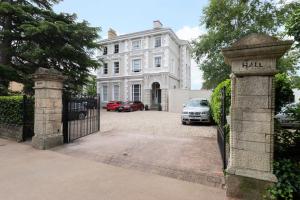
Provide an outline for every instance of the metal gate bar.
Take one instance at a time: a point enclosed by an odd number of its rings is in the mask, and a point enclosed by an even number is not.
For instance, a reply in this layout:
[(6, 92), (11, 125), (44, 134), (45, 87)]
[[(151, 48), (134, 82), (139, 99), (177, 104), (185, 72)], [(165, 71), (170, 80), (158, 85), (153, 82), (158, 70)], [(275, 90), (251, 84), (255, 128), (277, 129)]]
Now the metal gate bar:
[[(77, 139), (96, 132), (100, 130), (100, 95), (94, 96), (81, 96), (69, 97), (64, 94), (63, 101), (63, 124), (64, 142), (67, 143), (71, 142)], [(98, 128), (92, 128), (96, 126)]]

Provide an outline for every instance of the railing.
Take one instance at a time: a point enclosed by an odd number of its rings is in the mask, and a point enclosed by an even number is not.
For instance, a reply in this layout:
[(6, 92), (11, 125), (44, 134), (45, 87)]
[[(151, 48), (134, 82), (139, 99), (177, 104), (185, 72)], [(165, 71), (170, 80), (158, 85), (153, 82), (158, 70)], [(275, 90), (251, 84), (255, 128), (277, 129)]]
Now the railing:
[(218, 126), (217, 135), (217, 139), (221, 156), (222, 157), (223, 165), (223, 167), (224, 171), (227, 167), (228, 161), (228, 157), (227, 152), (229, 149), (227, 143), (228, 145), (227, 137), (228, 131), (226, 130), (227, 126), (226, 115), (226, 89), (224, 86), (221, 90), (221, 109), (220, 122)]
[(96, 132), (100, 130), (100, 96), (81, 96), (69, 97), (64, 95), (63, 100), (63, 128), (64, 142), (67, 143), (72, 142), (72, 141)]

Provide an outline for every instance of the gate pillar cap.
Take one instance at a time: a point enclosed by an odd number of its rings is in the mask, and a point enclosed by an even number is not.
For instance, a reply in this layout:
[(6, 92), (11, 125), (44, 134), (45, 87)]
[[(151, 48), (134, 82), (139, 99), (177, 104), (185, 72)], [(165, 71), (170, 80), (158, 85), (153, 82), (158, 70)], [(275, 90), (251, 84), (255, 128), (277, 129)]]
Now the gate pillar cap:
[(66, 78), (66, 76), (62, 75), (62, 73), (57, 70), (53, 68), (47, 69), (48, 68), (39, 67), (33, 75), (33, 79), (34, 81), (45, 80), (51, 80), (64, 81)]
[(221, 49), (225, 58), (225, 62), (231, 66), (232, 61), (237, 60), (246, 59), (250, 59), (273, 58), (279, 58), (290, 48), (294, 41), (290, 40), (282, 41), (275, 37), (269, 36), (269, 35), (253, 33), (246, 36), (240, 39), (233, 43), (231, 47)]

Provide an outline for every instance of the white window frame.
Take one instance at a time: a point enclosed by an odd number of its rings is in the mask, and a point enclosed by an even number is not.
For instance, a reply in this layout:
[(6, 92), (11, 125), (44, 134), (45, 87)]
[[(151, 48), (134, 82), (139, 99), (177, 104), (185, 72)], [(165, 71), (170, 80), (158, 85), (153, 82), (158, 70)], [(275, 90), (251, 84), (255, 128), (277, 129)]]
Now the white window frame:
[[(162, 45), (162, 37), (160, 36), (156, 37), (155, 36), (154, 43), (154, 47), (157, 48), (161, 47)], [(158, 38), (160, 42), (158, 43), (157, 44)], [(159, 45), (158, 46), (158, 44), (159, 44)]]
[[(120, 62), (119, 61), (115, 61), (114, 64), (114, 74), (119, 74), (120, 72)], [(116, 62), (117, 64), (118, 62), (118, 67), (116, 68)], [(116, 69), (119, 69), (118, 70), (118, 72), (116, 72)]]
[(105, 46), (103, 48), (103, 55), (107, 55), (108, 53), (108, 48), (109, 47)]
[[(155, 56), (154, 59), (154, 66), (156, 67), (162, 67), (162, 57), (160, 56)], [(159, 65), (160, 66), (157, 66), (158, 62), (157, 64), (156, 62), (158, 58), (160, 62)]]
[[(137, 73), (141, 72), (141, 68), (142, 60), (140, 59), (133, 59), (132, 62), (132, 72)], [(137, 64), (134, 62), (139, 61), (139, 68), (137, 68), (139, 69), (135, 68), (135, 64)]]
[[(112, 91), (112, 99), (115, 101), (119, 101), (120, 99), (120, 84), (113, 84)], [(115, 94), (117, 94), (115, 92), (117, 91), (115, 89), (117, 85), (118, 89), (117, 92), (118, 90), (118, 97), (117, 99)]]
[[(118, 44), (114, 44), (114, 54), (120, 53), (120, 45)], [(117, 46), (118, 48), (115, 47)], [(115, 50), (117, 49), (117, 51)]]
[[(141, 49), (141, 40), (133, 40), (132, 43), (132, 49), (135, 50)], [(139, 44), (135, 46), (135, 43)]]
[[(131, 100), (134, 101), (141, 101), (142, 97), (142, 95), (141, 84), (132, 84), (131, 87)], [(135, 90), (134, 92), (135, 87), (134, 89), (135, 86), (139, 86), (138, 91), (138, 99), (133, 98), (135, 97)]]
[[(102, 101), (104, 102), (108, 102), (108, 85), (102, 85)], [(104, 94), (104, 88), (106, 88), (106, 97)]]
[[(104, 75), (108, 75), (108, 63), (104, 63), (103, 69), (103, 73)], [(106, 73), (104, 72), (106, 71)], [(105, 69), (106, 67), (106, 70)]]

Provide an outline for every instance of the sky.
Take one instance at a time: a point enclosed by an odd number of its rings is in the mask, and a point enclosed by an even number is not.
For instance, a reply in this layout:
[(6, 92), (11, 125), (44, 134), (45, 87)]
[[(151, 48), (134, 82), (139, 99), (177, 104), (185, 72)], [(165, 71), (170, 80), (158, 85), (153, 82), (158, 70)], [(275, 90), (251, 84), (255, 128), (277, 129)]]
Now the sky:
[[(92, 26), (101, 27), (102, 31), (100, 33), (101, 38), (106, 38), (108, 29), (112, 28), (117, 31), (118, 34), (125, 34), (150, 29), (152, 28), (152, 22), (155, 20), (160, 20), (165, 27), (171, 27), (180, 39), (192, 40), (205, 33), (205, 29), (200, 26), (200, 19), (203, 8), (208, 4), (208, 0), (126, 0), (65, 0), (54, 6), (54, 10), (58, 12), (75, 13), (77, 14), (79, 20), (87, 20)], [(202, 73), (196, 65), (195, 61), (192, 60), (191, 73), (191, 85), (192, 89), (200, 89), (202, 86)]]

